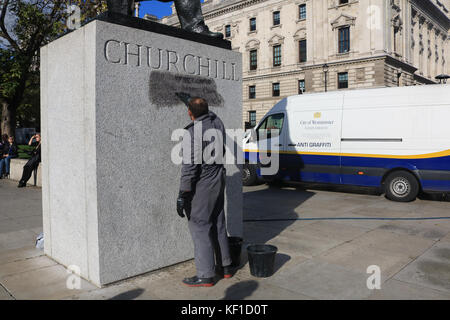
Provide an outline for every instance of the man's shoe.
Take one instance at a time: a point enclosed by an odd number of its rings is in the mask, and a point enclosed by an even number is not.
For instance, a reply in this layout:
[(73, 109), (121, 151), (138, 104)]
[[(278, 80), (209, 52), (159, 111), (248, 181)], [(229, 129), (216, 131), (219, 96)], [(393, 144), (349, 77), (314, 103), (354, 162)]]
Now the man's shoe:
[(224, 274), (224, 278), (227, 279), (233, 277), (235, 272), (235, 269), (230, 265), (231, 266), (227, 266), (223, 267)]
[(18, 188), (26, 187), (26, 183), (22, 181), (20, 181), (18, 185)]
[(214, 279), (212, 278), (200, 278), (196, 276), (189, 278), (185, 278), (182, 282), (186, 285), (192, 287), (210, 287), (214, 286)]

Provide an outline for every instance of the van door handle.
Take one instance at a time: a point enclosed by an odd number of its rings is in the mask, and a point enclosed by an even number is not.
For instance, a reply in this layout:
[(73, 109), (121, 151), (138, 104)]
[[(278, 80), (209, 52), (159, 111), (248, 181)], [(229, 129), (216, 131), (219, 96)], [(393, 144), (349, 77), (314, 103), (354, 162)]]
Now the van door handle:
[(288, 146), (296, 146), (296, 144), (288, 144)]
[(276, 146), (281, 147), (279, 146), (283, 146), (283, 144), (277, 144)]

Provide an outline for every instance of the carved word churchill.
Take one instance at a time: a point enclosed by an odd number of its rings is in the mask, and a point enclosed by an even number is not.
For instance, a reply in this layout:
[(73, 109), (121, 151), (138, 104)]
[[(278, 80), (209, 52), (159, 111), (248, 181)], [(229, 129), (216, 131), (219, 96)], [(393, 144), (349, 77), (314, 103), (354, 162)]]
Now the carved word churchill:
[(239, 81), (236, 72), (236, 63), (222, 60), (211, 59), (207, 57), (191, 54), (184, 54), (180, 55), (176, 51), (167, 49), (156, 48), (144, 45), (128, 43), (127, 42), (110, 39), (105, 42), (104, 47), (104, 57), (109, 63), (127, 65), (138, 67), (146, 67), (155, 70), (163, 70), (171, 72), (184, 73), (191, 75), (196, 75), (219, 79), (234, 81)]

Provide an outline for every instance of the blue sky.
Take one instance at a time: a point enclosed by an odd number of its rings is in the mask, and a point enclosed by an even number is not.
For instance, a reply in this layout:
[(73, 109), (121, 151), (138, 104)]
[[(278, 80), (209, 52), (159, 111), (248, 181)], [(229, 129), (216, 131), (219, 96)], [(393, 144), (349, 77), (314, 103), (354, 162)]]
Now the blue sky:
[[(156, 15), (159, 19), (165, 16), (171, 15), (172, 12), (171, 7), (172, 3), (173, 5), (173, 1), (169, 2), (161, 2), (154, 0), (150, 0), (152, 1), (145, 1), (141, 2), (141, 5), (139, 15), (142, 19), (145, 14), (151, 14)], [(202, 4), (205, 0), (201, 0)]]
[(172, 13), (171, 6), (174, 2), (161, 2), (153, 0), (151, 1), (147, 1), (141, 2), (140, 10), (139, 14), (141, 18), (146, 14), (152, 14), (158, 17), (159, 18), (170, 15)]

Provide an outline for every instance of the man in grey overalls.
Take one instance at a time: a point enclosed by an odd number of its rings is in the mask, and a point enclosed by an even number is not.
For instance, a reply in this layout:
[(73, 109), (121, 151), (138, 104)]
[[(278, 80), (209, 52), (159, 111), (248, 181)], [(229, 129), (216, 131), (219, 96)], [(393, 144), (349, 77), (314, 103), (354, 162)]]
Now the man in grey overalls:
[[(201, 98), (189, 98), (188, 103), (188, 113), (193, 122), (186, 127), (186, 133), (183, 139), (183, 144), (190, 144), (190, 150), (183, 148), (183, 161), (181, 173), (180, 193), (177, 202), (177, 213), (184, 218), (184, 211), (187, 215), (189, 228), (194, 244), (195, 263), (197, 275), (191, 278), (184, 278), (183, 283), (189, 286), (213, 286), (215, 282), (215, 250), (217, 263), (223, 266), (224, 277), (229, 279), (232, 275), (231, 261), (225, 219), (224, 207), (225, 171), (222, 154), (224, 153), (225, 131), (223, 123), (213, 112), (209, 111), (207, 102)], [(202, 156), (206, 147), (212, 151), (211, 147), (215, 142), (216, 151), (221, 148), (220, 155), (215, 158), (215, 162), (209, 161)], [(215, 129), (217, 141), (203, 141), (204, 133), (210, 129)], [(214, 152), (209, 153), (204, 153), (214, 156), (219, 154)], [(186, 154), (185, 150), (190, 151), (190, 154)]]

